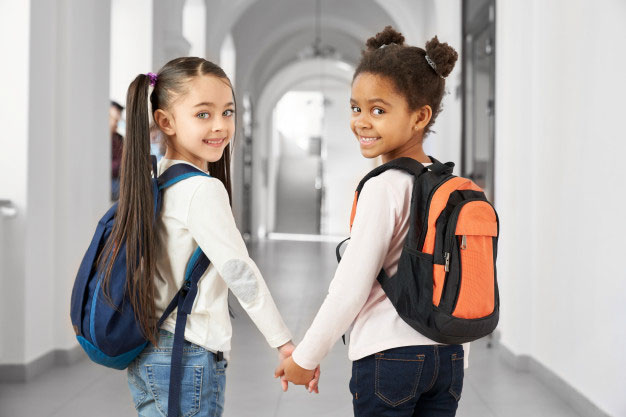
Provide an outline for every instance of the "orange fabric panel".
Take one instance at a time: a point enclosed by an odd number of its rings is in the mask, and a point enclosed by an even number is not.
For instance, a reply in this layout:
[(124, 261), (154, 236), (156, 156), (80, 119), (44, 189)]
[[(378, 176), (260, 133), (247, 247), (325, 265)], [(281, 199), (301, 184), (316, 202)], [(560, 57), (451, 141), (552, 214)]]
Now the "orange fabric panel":
[(472, 181), (468, 179), (464, 179), (467, 181), (457, 188), (457, 190), (472, 190), (482, 192), (485, 191), (477, 185)]
[(433, 275), (433, 305), (438, 306), (441, 300), (443, 288), (445, 281), (445, 274), (446, 274), (444, 265), (434, 264)]
[(428, 218), (428, 225), (423, 225), (428, 228), (427, 233), (422, 251), (423, 253), (433, 254), (434, 250), (436, 229), (435, 226), (436, 221), (441, 212), (445, 207), (452, 192), (458, 189), (460, 190), (473, 189), (477, 188), (477, 191), (483, 191), (470, 180), (460, 177), (455, 177), (443, 184), (435, 193), (431, 201)]
[(351, 215), (350, 220), (350, 230), (351, 230), (354, 220), (356, 213), (358, 198), (358, 191), (355, 191), (355, 195), (353, 203)]
[(455, 235), (464, 235), (469, 236), (473, 235), (488, 236), (497, 236), (498, 232), (497, 221), (495, 212), (490, 204), (484, 201), (477, 201), (468, 203), (462, 207), (457, 221), (457, 225)]
[(495, 305), (494, 282), (493, 247), (493, 238), (489, 236), (466, 236), (467, 245), (466, 249), (461, 250), (461, 284), (458, 300), (454, 312), (451, 314), (456, 317), (467, 319), (473, 319), (485, 317), (492, 313)]

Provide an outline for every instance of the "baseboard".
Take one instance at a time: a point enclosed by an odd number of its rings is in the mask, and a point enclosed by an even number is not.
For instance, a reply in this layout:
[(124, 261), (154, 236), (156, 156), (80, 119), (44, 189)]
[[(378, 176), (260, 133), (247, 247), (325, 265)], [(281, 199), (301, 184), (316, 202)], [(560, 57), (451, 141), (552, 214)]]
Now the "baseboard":
[(509, 366), (519, 372), (530, 372), (530, 362), (531, 358), (527, 355), (517, 355), (501, 344), (497, 343), (493, 343), (498, 347), (497, 351), (501, 360)]
[(560, 398), (571, 405), (579, 414), (588, 417), (611, 417), (599, 408), (585, 396), (556, 374), (534, 358), (528, 355), (517, 355), (499, 342), (499, 337), (494, 338), (494, 344), (497, 348), (501, 360), (514, 369), (521, 372), (528, 372), (534, 375)]
[(27, 382), (44, 373), (55, 366), (68, 366), (88, 358), (80, 346), (75, 346), (74, 348), (68, 349), (60, 349), (51, 351), (32, 361), (26, 364), (0, 364), (0, 382)]
[(538, 377), (544, 384), (550, 388), (561, 398), (568, 403), (581, 415), (587, 417), (611, 417), (581, 393), (545, 366), (533, 358), (529, 357), (528, 363), (529, 372)]

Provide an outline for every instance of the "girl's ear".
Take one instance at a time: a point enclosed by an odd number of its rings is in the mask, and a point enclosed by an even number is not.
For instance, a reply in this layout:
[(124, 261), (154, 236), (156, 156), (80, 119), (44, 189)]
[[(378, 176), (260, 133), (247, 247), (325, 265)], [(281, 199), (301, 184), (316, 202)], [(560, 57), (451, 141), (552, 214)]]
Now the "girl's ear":
[(170, 113), (165, 111), (161, 109), (157, 109), (154, 115), (155, 122), (162, 132), (169, 136), (173, 136), (175, 134), (175, 130), (172, 123), (173, 119)]
[(429, 105), (425, 105), (414, 112), (414, 128), (416, 131), (423, 130), (427, 126), (430, 121), (432, 117), (432, 109)]

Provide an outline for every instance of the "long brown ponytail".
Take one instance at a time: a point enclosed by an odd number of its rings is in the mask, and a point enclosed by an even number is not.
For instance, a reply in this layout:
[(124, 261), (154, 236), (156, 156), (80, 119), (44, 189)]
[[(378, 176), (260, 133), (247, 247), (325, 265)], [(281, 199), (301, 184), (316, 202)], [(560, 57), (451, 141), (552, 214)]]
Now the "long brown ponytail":
[[(149, 77), (143, 74), (138, 75), (130, 85), (127, 94), (126, 135), (124, 143), (120, 176), (120, 196), (113, 229), (99, 260), (99, 266), (104, 271), (103, 286), (105, 297), (109, 298), (109, 283), (114, 259), (118, 256), (122, 244), (126, 242), (127, 273), (126, 290), (141, 330), (149, 341), (156, 345), (156, 317), (154, 276), (156, 269), (156, 260), (158, 245), (158, 237), (153, 219), (154, 204), (151, 177), (149, 117), (148, 101), (150, 101), (152, 114), (158, 109), (166, 109), (172, 103), (174, 98), (186, 92), (187, 83), (195, 76), (212, 75), (225, 80), (230, 85), (229, 79), (220, 67), (202, 58), (186, 57), (175, 59), (169, 62), (159, 71), (154, 89), (148, 98), (150, 83)], [(231, 144), (226, 147), (221, 159), (213, 163), (209, 163), (207, 168), (212, 176), (222, 181), (232, 202), (230, 171), (230, 162)]]

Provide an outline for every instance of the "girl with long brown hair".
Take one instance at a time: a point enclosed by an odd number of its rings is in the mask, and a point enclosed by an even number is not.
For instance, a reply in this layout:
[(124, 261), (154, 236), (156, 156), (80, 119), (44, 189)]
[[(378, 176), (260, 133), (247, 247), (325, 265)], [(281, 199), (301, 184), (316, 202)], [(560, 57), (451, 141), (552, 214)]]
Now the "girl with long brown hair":
[[(198, 284), (198, 292), (184, 331), (183, 367), (180, 400), (180, 415), (221, 416), (224, 404), (225, 372), (229, 355), (232, 332), (227, 298), (229, 288), (272, 347), (277, 348), (282, 359), (293, 350), (290, 334), (255, 263), (249, 256), (232, 214), (230, 168), (231, 142), (235, 132), (235, 102), (231, 82), (220, 67), (202, 58), (186, 57), (171, 60), (156, 74), (139, 74), (130, 85), (127, 96), (127, 131), (122, 158), (120, 196), (115, 226), (101, 259), (114, 259), (120, 242), (126, 242), (126, 259), (141, 259), (139, 265), (129, 264), (127, 287), (138, 322), (150, 343), (128, 368), (128, 382), (136, 409), (141, 416), (161, 416), (167, 413), (173, 336), (176, 320), (176, 311), (157, 329), (157, 320), (183, 284), (187, 263), (198, 246), (212, 262)], [(210, 176), (192, 176), (165, 189), (159, 218), (153, 223), (153, 201), (151, 177), (149, 115), (166, 139), (167, 151), (157, 168), (159, 175), (174, 164), (190, 164)], [(111, 266), (104, 265), (108, 272), (102, 284), (106, 290)]]

